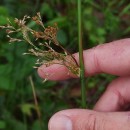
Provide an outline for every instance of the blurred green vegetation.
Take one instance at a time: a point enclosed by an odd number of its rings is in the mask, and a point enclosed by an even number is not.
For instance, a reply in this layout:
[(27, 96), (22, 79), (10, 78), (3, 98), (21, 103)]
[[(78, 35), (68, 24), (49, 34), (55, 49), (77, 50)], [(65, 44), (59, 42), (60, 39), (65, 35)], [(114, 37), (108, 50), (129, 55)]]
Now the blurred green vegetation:
[[(39, 104), (40, 109), (42, 116), (42, 124), (43, 130), (47, 130), (47, 124), (50, 117), (56, 112), (62, 109), (80, 107), (80, 84), (78, 79), (68, 80), (57, 82), (52, 81), (48, 81), (43, 84), (41, 79), (37, 76), (37, 71), (31, 67), (34, 65), (36, 59), (31, 56), (23, 56), (22, 53), (27, 51), (28, 47), (29, 48), (27, 44), (18, 43), (9, 45), (6, 35), (4, 30), (0, 30), (0, 129), (5, 130), (41, 130), (38, 117), (37, 112), (34, 106), (34, 100), (32, 90), (29, 79), (29, 76), (31, 76), (35, 85), (36, 94)], [(0, 25), (4, 25), (7, 24), (7, 18), (14, 19), (15, 17), (20, 18), (26, 14), (32, 16), (36, 14), (36, 12), (41, 12), (42, 18), (45, 25), (49, 25), (57, 22), (60, 29), (58, 34), (58, 38), (61, 42), (65, 48), (67, 48), (71, 53), (78, 52), (77, 37), (77, 6), (75, 0), (33, 0), (0, 0)], [(83, 37), (84, 49), (92, 47), (105, 42), (109, 42), (113, 40), (129, 37), (130, 33), (130, 4), (129, 0), (115, 0), (111, 1), (105, 0), (82, 0), (83, 26)], [(102, 74), (90, 78), (86, 81), (87, 83), (87, 103), (88, 108), (92, 108), (95, 103), (104, 90), (106, 85), (112, 80), (114, 76), (106, 75), (107, 74)], [(35, 28), (35, 24), (31, 21), (28, 25)]]

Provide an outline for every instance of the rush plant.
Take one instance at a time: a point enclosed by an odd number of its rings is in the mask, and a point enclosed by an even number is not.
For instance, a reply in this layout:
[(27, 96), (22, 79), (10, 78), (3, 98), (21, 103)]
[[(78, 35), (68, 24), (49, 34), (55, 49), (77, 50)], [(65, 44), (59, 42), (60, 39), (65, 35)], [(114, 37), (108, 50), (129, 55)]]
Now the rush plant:
[[(9, 38), (9, 42), (11, 43), (18, 42), (25, 42), (29, 44), (30, 46), (30, 50), (29, 48), (28, 52), (22, 54), (28, 54), (33, 55), (37, 57), (36, 64), (34, 67), (36, 68), (41, 65), (45, 65), (47, 67), (54, 64), (59, 64), (64, 66), (68, 69), (70, 73), (74, 74), (76, 76), (81, 78), (81, 94), (82, 99), (81, 104), (82, 108), (85, 108), (86, 106), (86, 90), (84, 68), (83, 56), (82, 39), (82, 28), (81, 5), (81, 0), (79, 0), (77, 1), (78, 9), (78, 25), (79, 53), (79, 58), (80, 64), (79, 66), (73, 55), (68, 52), (60, 43), (57, 39), (58, 27), (56, 23), (52, 26), (49, 26), (45, 27), (43, 21), (42, 23), (42, 18), (39, 12), (35, 15), (37, 16), (31, 17), (26, 15), (22, 18), (24, 19), (17, 19), (16, 17), (12, 23), (8, 18), (9, 25), (8, 23), (6, 26), (0, 26), (2, 29), (6, 29), (7, 37)], [(39, 28), (39, 30), (35, 30), (29, 27), (27, 23), (31, 20), (34, 21)], [(55, 50), (53, 46), (57, 46), (63, 52), (57, 52), (59, 51)], [(50, 75), (46, 74), (45, 73), (46, 77), (45, 81), (47, 80)], [(20, 35), (15, 35), (14, 37), (14, 34), (18, 34)]]

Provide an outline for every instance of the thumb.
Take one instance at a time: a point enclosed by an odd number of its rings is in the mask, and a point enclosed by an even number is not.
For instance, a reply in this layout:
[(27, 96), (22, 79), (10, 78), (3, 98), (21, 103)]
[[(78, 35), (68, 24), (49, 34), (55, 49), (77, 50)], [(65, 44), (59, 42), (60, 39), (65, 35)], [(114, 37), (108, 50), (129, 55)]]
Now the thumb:
[(71, 110), (64, 110), (55, 114), (50, 120), (49, 123), (49, 130), (130, 130), (130, 112), (113, 112), (109, 113), (99, 112), (89, 110), (79, 109), (73, 109)]

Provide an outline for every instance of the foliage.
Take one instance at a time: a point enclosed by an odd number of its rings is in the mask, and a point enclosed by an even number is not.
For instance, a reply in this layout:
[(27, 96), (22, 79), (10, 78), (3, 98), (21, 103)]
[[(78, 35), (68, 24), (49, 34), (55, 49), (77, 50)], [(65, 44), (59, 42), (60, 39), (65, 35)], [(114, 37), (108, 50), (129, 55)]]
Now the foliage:
[[(55, 112), (63, 109), (70, 108), (78, 107), (80, 103), (79, 94), (80, 96), (80, 87), (78, 79), (69, 80), (57, 82), (52, 81), (48, 81), (42, 85), (42, 79), (39, 78), (36, 71), (32, 67), (35, 63), (36, 58), (30, 56), (26, 56), (20, 55), (29, 49), (29, 45), (24, 43), (18, 43), (10, 45), (8, 44), (8, 40), (4, 31), (0, 29), (0, 109), (0, 129), (8, 130), (11, 129), (15, 130), (19, 129), (26, 130), (39, 130), (41, 129), (38, 118), (37, 113), (34, 107), (34, 102), (31, 85), (30, 86), (29, 76), (31, 75), (33, 79), (35, 85), (36, 93), (39, 104), (42, 117), (43, 129), (47, 130), (47, 123), (49, 119)], [(46, 0), (35, 0), (37, 1), (29, 0), (28, 1), (22, 0), (17, 1), (15, 0), (0, 0), (0, 25), (3, 26), (7, 23), (7, 16), (11, 21), (15, 18), (22, 18), (26, 14), (32, 16), (37, 12), (41, 12), (41, 15), (44, 22), (45, 26), (52, 25), (56, 22), (60, 29), (58, 33), (58, 39), (62, 44), (63, 47), (67, 49), (71, 53), (78, 52), (77, 37), (78, 32), (77, 29), (77, 6), (76, 1), (72, 0), (61, 0), (63, 1), (55, 0), (50, 1)], [(130, 5), (128, 0), (124, 0), (120, 1), (116, 0), (111, 1), (105, 0), (100, 1), (90, 0), (85, 0), (82, 2), (83, 24), (83, 37), (84, 49), (86, 49), (102, 43), (110, 41), (127, 37), (130, 35), (129, 18), (130, 20)], [(108, 75), (102, 74), (89, 79), (88, 80), (87, 97), (88, 107), (92, 108), (95, 103), (104, 90), (106, 85), (114, 78)], [(35, 26), (36, 23), (32, 21), (33, 22), (28, 22), (28, 26), (34, 29), (38, 29)]]

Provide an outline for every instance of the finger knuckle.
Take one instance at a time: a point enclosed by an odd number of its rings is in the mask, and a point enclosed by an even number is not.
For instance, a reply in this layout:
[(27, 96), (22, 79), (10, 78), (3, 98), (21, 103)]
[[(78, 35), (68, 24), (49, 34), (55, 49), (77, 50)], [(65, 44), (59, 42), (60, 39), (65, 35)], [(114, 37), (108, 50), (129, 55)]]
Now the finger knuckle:
[(100, 62), (98, 54), (99, 50), (100, 47), (101, 49), (102, 45), (98, 46), (97, 46), (93, 48), (92, 55), (93, 59), (93, 63), (95, 70), (97, 73), (101, 71)]
[(94, 114), (90, 114), (92, 115), (89, 115), (89, 119), (85, 126), (86, 130), (96, 130), (97, 125), (97, 121), (98, 119)]
[(81, 119), (79, 123), (77, 123), (78, 125), (79, 126), (75, 129), (78, 130), (104, 130), (105, 124), (104, 120), (102, 120), (97, 116), (94, 114), (90, 114), (88, 117), (87, 122), (86, 120), (82, 121)]

